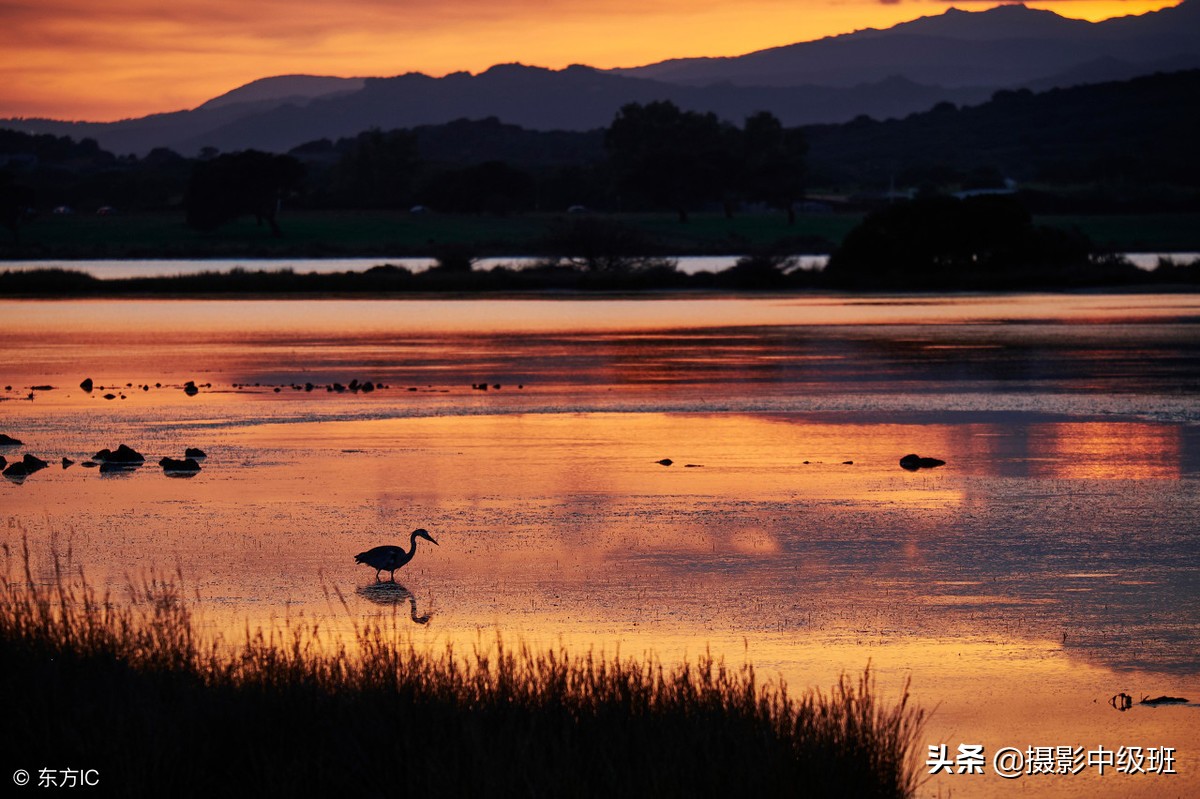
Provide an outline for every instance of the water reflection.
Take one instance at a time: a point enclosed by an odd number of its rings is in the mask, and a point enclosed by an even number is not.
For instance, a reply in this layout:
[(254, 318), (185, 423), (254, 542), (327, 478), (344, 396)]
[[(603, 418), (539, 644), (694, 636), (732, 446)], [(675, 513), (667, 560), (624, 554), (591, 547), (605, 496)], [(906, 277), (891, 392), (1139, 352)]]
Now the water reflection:
[[(45, 456), (88, 457), (88, 442), (121, 440), (156, 456), (198, 445), (211, 454), (198, 480), (164, 480), (157, 469), (100, 481), (92, 471), (50, 470), (22, 487), (0, 480), (0, 540), (14, 547), (27, 527), (33, 543), (71, 534), (91, 579), (120, 587), (130, 566), (179, 564), (211, 596), (268, 617), (283, 598), (319, 611), (325, 605), (317, 588), (331, 552), (353, 553), (367, 545), (366, 531), (395, 530), (397, 519), (421, 519), (443, 544), (423, 551), (402, 575), (424, 593), (448, 598), (435, 626), (404, 586), (382, 582), (351, 589), (368, 602), (410, 616), (422, 638), (473, 641), (481, 625), (549, 641), (633, 642), (669, 657), (704, 649), (820, 684), (839, 669), (858, 671), (868, 658), (895, 674), (906, 668), (961, 740), (1014, 744), (1010, 731), (1037, 724), (1025, 745), (1087, 739), (1104, 720), (1161, 724), (1138, 739), (1196, 749), (1200, 713), (1173, 727), (1169, 709), (1119, 715), (1108, 704), (1115, 691), (1140, 696), (1194, 696), (1200, 671), (1200, 299), (1178, 298), (916, 298), (906, 305), (828, 300), (603, 303), (69, 303), (0, 306), (16, 315), (0, 332), (3, 429)], [(86, 375), (103, 385), (165, 385), (109, 402), (72, 389)], [(306, 383), (371, 379), (388, 385), (367, 395), (291, 389)], [(340, 555), (331, 578), (340, 586), (371, 579)], [(897, 461), (909, 452), (946, 461), (944, 466), (909, 473)], [(127, 314), (140, 328), (99, 335), (114, 315)], [(178, 388), (186, 379), (214, 385), (191, 398)], [(1064, 311), (1056, 324), (1011, 324)], [(23, 399), (28, 385), (68, 386)]]
[(356, 593), (374, 604), (382, 606), (397, 606), (407, 601), (410, 607), (410, 618), (414, 623), (422, 625), (428, 624), (434, 614), (428, 613), (418, 616), (417, 599), (411, 591), (401, 584), (389, 581), (381, 581), (356, 588)]

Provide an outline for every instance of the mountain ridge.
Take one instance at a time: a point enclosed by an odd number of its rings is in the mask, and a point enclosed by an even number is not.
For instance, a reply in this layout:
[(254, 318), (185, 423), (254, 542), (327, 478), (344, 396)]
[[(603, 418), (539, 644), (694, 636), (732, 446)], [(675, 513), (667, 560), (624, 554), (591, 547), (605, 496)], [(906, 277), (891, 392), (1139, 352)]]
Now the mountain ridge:
[[(784, 85), (828, 79), (830, 58), (837, 58), (840, 75), (831, 85), (874, 79), (898, 70), (915, 81), (947, 86), (962, 85), (985, 75), (978, 64), (992, 64), (991, 82), (1035, 80), (1106, 55), (1132, 61), (1156, 59), (1185, 52), (1200, 52), (1193, 30), (1200, 21), (1200, 0), (1183, 0), (1179, 5), (1140, 15), (1114, 18), (1094, 23), (1020, 5), (1002, 5), (976, 13), (952, 8), (939, 15), (922, 17), (884, 29), (869, 29), (760, 50), (738, 56), (672, 59), (643, 66), (613, 70), (618, 74), (693, 84), (728, 82), (740, 85)], [(903, 73), (905, 64), (922, 63), (922, 71)], [(817, 61), (821, 67), (815, 68), (806, 61)], [(976, 66), (964, 71), (963, 63)]]
[(205, 147), (229, 150), (252, 148), (281, 152), (311, 140), (352, 135), (372, 127), (391, 128), (490, 117), (537, 130), (583, 130), (606, 126), (624, 103), (669, 100), (688, 110), (711, 112), (735, 124), (758, 110), (769, 110), (789, 126), (847, 121), (861, 115), (882, 118), (901, 117), (942, 103), (967, 104), (982, 102), (998, 90), (1026, 87), (1044, 89), (1146, 74), (1167, 67), (1190, 68), (1200, 64), (1200, 37), (1188, 35), (1200, 18), (1200, 0), (1184, 0), (1179, 5), (1146, 14), (1091, 23), (1013, 4), (976, 12), (950, 8), (940, 15), (923, 17), (882, 30), (871, 29), (725, 58), (681, 59), (627, 69), (601, 70), (579, 64), (556, 70), (516, 63), (498, 64), (478, 74), (455, 72), (439, 78), (415, 72), (389, 77), (274, 76), (253, 81), (192, 108), (105, 124), (38, 119), (0, 120), (0, 127), (97, 140), (107, 151), (142, 154), (160, 146), (191, 154)]

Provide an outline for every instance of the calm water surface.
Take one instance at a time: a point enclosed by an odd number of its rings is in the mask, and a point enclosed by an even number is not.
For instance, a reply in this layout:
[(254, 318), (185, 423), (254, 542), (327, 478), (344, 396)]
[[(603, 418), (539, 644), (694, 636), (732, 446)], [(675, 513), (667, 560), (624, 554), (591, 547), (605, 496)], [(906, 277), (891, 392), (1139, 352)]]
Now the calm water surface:
[[(299, 259), (294, 258), (258, 259), (237, 258), (221, 259), (24, 260), (0, 262), (0, 270), (22, 271), (53, 268), (82, 271), (102, 279), (185, 275), (209, 272), (227, 272), (237, 269), (274, 272), (287, 270), (303, 273), (363, 272), (383, 264), (401, 266), (415, 272), (423, 271), (435, 263), (433, 259), (375, 256), (354, 258)], [(738, 259), (734, 256), (685, 256), (677, 258), (677, 268), (684, 273), (715, 272), (730, 268)], [(1161, 258), (1169, 258), (1178, 263), (1189, 263), (1200, 258), (1200, 253), (1181, 252), (1177, 253), (1125, 253), (1125, 257), (1140, 268), (1150, 270), (1155, 268)], [(498, 266), (521, 268), (535, 263), (537, 259), (523, 256), (480, 258), (473, 267), (478, 270), (488, 270)], [(800, 267), (806, 269), (823, 268), (829, 259), (825, 254), (796, 256)]]
[[(674, 658), (710, 650), (801, 686), (824, 686), (871, 663), (890, 698), (911, 675), (916, 701), (934, 709), (924, 744), (1006, 746), (1175, 747), (1175, 775), (1125, 775), (1088, 769), (1074, 776), (939, 775), (923, 787), (927, 796), (1192, 796), (1200, 792), (1200, 361), (1200, 296), (1009, 295), (960, 298), (245, 302), (163, 301), (0, 302), (0, 430), (26, 442), (1, 454), (35, 453), (55, 465), (22, 481), (0, 480), (4, 543), (11, 548), (27, 536), (37, 558), (55, 549), (96, 582), (115, 588), (145, 573), (183, 571), (211, 631), (237, 636), (245, 626), (305, 614), (343, 631), (371, 614), (396, 612), (420, 642), (468, 646), (495, 636)], [(154, 460), (196, 445), (210, 454), (198, 476), (172, 480), (153, 464), (119, 477), (58, 463), (125, 442)], [(378, 586), (352, 554), (420, 527), (439, 538), (397, 576), (406, 590)], [(1194, 704), (1116, 713), (1107, 701), (1121, 690), (1134, 696), (1184, 695)], [(896, 461), (909, 452), (945, 459), (940, 469), (905, 472)], [(328, 391), (354, 379), (386, 385), (369, 393)], [(202, 385), (196, 397), (181, 390), (188, 379)]]

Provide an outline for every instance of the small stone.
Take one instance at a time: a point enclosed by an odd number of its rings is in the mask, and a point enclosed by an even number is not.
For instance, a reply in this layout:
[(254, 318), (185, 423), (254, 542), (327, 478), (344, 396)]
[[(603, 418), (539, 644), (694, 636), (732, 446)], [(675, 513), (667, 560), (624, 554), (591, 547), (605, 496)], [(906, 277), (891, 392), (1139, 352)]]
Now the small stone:
[(903, 469), (910, 471), (916, 471), (923, 468), (934, 468), (945, 465), (945, 461), (936, 458), (922, 457), (916, 454), (909, 454), (900, 459), (899, 464)]
[(158, 462), (165, 472), (199, 472), (201, 468), (195, 459), (187, 458), (182, 460), (165, 457)]
[(93, 456), (93, 460), (104, 462), (119, 463), (128, 464), (135, 463), (139, 464), (144, 462), (145, 458), (142, 454), (122, 443), (118, 447), (115, 451), (106, 448), (98, 452)]
[(27, 453), (26, 452), (21, 463), (32, 472), (49, 467), (48, 466), (48, 462)]

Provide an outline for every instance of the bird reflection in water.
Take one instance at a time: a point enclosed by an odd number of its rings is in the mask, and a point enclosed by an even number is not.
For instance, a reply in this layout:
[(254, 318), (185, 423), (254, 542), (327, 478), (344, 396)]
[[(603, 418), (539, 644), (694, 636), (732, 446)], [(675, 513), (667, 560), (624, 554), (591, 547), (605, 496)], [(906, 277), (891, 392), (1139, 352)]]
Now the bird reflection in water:
[(418, 615), (417, 600), (413, 593), (401, 584), (385, 580), (357, 588), (356, 593), (373, 603), (383, 606), (397, 606), (407, 600), (410, 606), (410, 616), (413, 622), (422, 625), (427, 624), (432, 617), (432, 613)]

